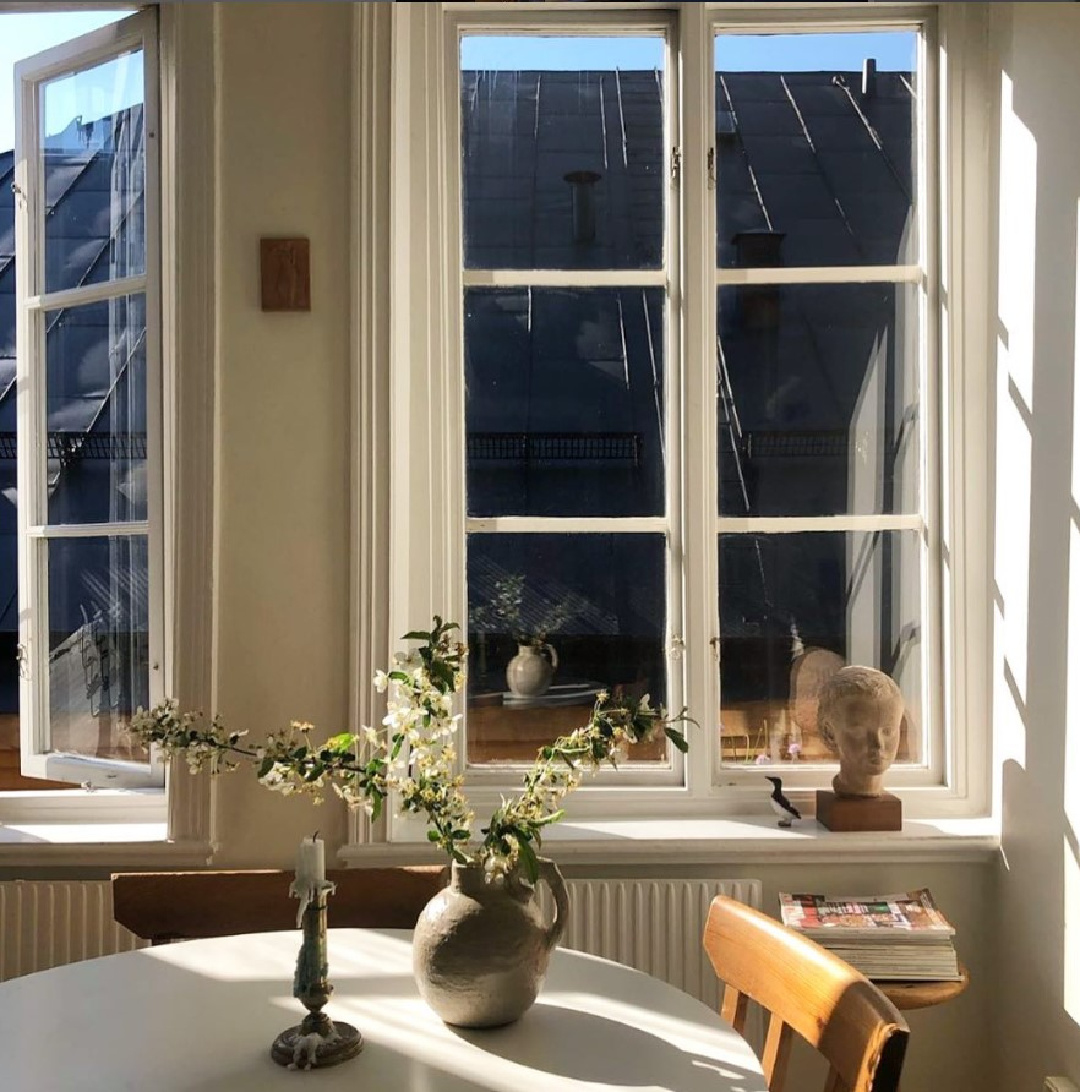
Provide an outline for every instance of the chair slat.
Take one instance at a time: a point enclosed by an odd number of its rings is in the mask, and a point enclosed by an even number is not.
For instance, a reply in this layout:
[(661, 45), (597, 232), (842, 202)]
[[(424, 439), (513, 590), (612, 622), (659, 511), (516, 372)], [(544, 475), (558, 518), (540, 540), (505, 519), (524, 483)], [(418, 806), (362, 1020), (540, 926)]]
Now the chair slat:
[(770, 1019), (762, 1057), (762, 1064), (770, 1092), (781, 1092), (785, 1085), (791, 1046), (792, 1029), (779, 1015), (773, 1014)]
[(747, 1018), (749, 999), (731, 986), (727, 986), (724, 992), (721, 1011), (722, 1017), (741, 1035), (745, 1035), (745, 1027)]

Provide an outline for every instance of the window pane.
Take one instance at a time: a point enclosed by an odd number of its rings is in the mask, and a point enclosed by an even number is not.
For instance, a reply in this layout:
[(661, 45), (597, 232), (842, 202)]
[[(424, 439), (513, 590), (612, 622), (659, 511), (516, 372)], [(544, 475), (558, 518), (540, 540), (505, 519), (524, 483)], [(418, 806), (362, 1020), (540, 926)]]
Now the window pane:
[(836, 761), (819, 738), (817, 727), (817, 695), (824, 680), (846, 663), (881, 669), (896, 680), (908, 704), (896, 763), (919, 763), (922, 755), (921, 546), (917, 532), (892, 531), (872, 533), (801, 533), (770, 535), (721, 535), (719, 539), (722, 755), (725, 760), (753, 760), (762, 754), (774, 761)]
[(661, 289), (469, 289), (465, 302), (465, 345), (468, 487), (469, 515), (599, 516), (660, 515), (664, 510), (664, 434), (663, 294)]
[(910, 30), (872, 33), (732, 34), (716, 38), (717, 262), (720, 267), (907, 264), (916, 261), (919, 252), (915, 211), (916, 147), (916, 33)]
[[(587, 722), (599, 689), (639, 696), (648, 693), (654, 704), (666, 703), (667, 686), (664, 654), (666, 551), (663, 535), (497, 535), (473, 534), (468, 539), (469, 651), (468, 740), (469, 762), (532, 761), (539, 747)], [(667, 761), (666, 745), (642, 745), (635, 750), (634, 760)], [(550, 674), (527, 647), (533, 641), (551, 646), (537, 654), (556, 669)]]
[(39, 91), (45, 186), (45, 291), (55, 291), (146, 272), (145, 206), (144, 201), (146, 150), (143, 116), (143, 55), (138, 49), (94, 67), (44, 83)]
[(465, 263), (468, 268), (658, 268), (662, 263), (664, 176), (663, 74), (664, 43), (661, 37), (616, 37), (465, 36), (461, 48), (462, 141)]
[(51, 523), (112, 522), (147, 519), (146, 412), (146, 317), (144, 296), (137, 295), (46, 313), (49, 515)]
[(920, 411), (917, 289), (906, 285), (859, 284), (851, 285), (745, 286), (721, 288), (717, 293), (718, 353), (717, 361), (719, 510), (722, 515), (795, 516), (910, 513), (919, 511)]
[(146, 761), (145, 752), (126, 737), (126, 725), (137, 706), (149, 707), (148, 556), (146, 538), (139, 537), (59, 539), (48, 541), (49, 620), (49, 700), (52, 749), (88, 755)]

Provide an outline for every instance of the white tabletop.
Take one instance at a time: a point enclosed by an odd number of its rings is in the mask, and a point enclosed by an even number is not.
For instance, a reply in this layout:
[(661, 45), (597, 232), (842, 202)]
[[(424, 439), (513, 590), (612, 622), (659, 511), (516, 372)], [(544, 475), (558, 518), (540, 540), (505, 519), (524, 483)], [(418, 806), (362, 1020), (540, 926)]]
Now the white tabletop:
[(663, 982), (615, 963), (563, 950), (556, 951), (538, 1001), (517, 1023), (501, 1030), (459, 1031), (446, 1027), (418, 997), (412, 974), (410, 933), (397, 931), (330, 930), (330, 978), (335, 987), (327, 1012), (358, 1027), (366, 1038), (362, 1054), (336, 1067), (308, 1073), (285, 1070), (270, 1059), (269, 1046), (278, 1033), (303, 1018), (304, 1010), (290, 995), (300, 933), (288, 932), (184, 942), (77, 963), (0, 984), (0, 1087), (21, 1092), (174, 1092), (185, 1089), (271, 1092), (276, 1089), (375, 1090), (382, 1092), (544, 1092), (633, 1089), (637, 1092), (766, 1092), (761, 1067), (745, 1042), (706, 1006)]

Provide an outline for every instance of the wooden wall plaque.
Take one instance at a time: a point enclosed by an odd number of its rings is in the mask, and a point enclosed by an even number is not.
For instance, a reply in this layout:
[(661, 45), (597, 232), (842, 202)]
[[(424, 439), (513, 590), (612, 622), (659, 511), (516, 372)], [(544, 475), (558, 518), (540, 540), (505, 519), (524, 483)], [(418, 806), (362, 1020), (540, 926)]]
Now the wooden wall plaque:
[(264, 238), (260, 242), (261, 306), (262, 311), (311, 311), (310, 289), (310, 246), (308, 238)]

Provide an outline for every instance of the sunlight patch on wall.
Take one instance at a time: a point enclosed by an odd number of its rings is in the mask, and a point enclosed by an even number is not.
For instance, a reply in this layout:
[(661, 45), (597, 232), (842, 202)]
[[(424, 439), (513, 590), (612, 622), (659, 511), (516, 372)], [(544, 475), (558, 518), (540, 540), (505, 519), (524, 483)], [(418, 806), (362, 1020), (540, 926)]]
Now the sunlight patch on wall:
[(1063, 1008), (1073, 1022), (1080, 1026), (1080, 862), (1077, 858), (1075, 831), (1074, 827), (1063, 840), (1064, 899), (1063, 904)]
[(996, 393), (998, 433), (996, 476), (995, 581), (1000, 597), (995, 615), (995, 720), (999, 728), (1001, 762), (1011, 760), (1025, 766), (1030, 547), (1031, 475), (1035, 253), (1037, 166), (1035, 138), (1012, 110), (1012, 80), (1003, 73), (1002, 88), (999, 300)]

